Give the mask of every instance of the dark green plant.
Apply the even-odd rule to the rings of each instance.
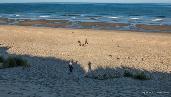
[[[3,67],[5,68],[12,67],[22,66],[27,67],[29,66],[27,61],[20,57],[9,57],[5,60],[4,65]]]
[[[15,63],[16,61],[17,66],[27,66],[28,64],[28,62],[22,58],[20,57],[14,57]]]
[[[149,80],[150,79],[147,75],[146,76],[144,72],[141,72],[136,74],[132,77],[135,79],[142,80]]]
[[[126,70],[125,69],[123,76],[126,77],[133,77],[133,74],[130,72]]]
[[[17,65],[15,59],[12,57],[8,57],[5,61],[4,66],[5,68],[10,67],[16,67]]]
[[[1,55],[0,57],[0,63],[3,63],[4,61],[4,59]]]

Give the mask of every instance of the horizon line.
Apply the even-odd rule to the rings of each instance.
[[[1,3],[0,1],[0,4],[13,4],[20,3],[20,4],[24,3],[22,4],[27,3],[57,3],[70,4],[82,4],[80,3],[85,4],[94,4],[92,3],[101,4],[107,3],[114,4],[171,4],[171,2],[169,3],[165,3],[157,2],[153,3],[155,2],[124,2],[126,3],[122,2],[3,2]]]

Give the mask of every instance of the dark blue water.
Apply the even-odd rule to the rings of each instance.
[[[171,25],[171,4],[104,4],[87,4],[82,4],[76,3],[78,4],[52,3],[34,3],[36,4],[31,3],[29,4],[0,4],[0,17],[9,18],[21,18],[42,19],[61,19],[73,21],[92,22],[102,22],[123,23],[129,23],[144,24],[167,25]]]

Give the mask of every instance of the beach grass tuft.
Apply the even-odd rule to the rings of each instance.
[[[150,79],[143,71],[136,73],[134,73],[134,74],[127,70],[125,70],[123,75],[124,77],[128,77],[140,80],[149,80]]]
[[[3,63],[4,61],[4,59],[1,55],[0,57],[0,63]]]
[[[126,70],[125,69],[123,76],[126,77],[133,77],[133,74],[130,72]]]
[[[136,73],[133,77],[134,79],[143,80],[149,80],[150,78],[143,72],[138,72],[140,73]]]
[[[3,67],[7,68],[10,67],[16,67],[17,65],[15,59],[12,57],[8,57],[5,61]]]
[[[9,58],[5,59],[2,57],[3,61],[2,63],[1,61],[2,65],[3,68],[18,67],[19,66],[28,67],[29,65],[26,59],[25,61],[23,58],[19,57],[10,57],[12,56],[8,57]]]
[[[16,61],[17,66],[27,66],[28,64],[28,62],[22,58],[20,57],[14,57],[15,63]]]

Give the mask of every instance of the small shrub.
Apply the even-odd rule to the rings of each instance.
[[[4,66],[4,68],[13,67],[21,66],[28,67],[29,66],[26,60],[23,59],[19,57],[8,57],[5,61],[3,68]]]
[[[143,80],[149,80],[151,78],[147,77],[147,74],[146,76],[144,72],[140,72],[142,73],[138,73],[133,76],[134,79]]]
[[[19,66],[27,66],[28,65],[27,61],[22,58],[18,57],[15,57],[14,59],[18,67]]]
[[[17,66],[15,59],[12,57],[8,57],[5,61],[4,66],[5,68],[9,67],[13,67]]]
[[[133,77],[133,74],[130,72],[125,70],[124,73],[124,77]]]
[[[96,75],[94,78],[94,79],[101,80],[109,79],[106,74],[98,74],[100,75]]]
[[[119,78],[121,76],[117,76],[114,74],[97,74],[93,75],[95,74],[92,75],[88,74],[90,75],[86,75],[85,77],[99,80],[105,80],[110,79]]]
[[[3,63],[4,61],[4,59],[1,55],[0,57],[0,63]]]

